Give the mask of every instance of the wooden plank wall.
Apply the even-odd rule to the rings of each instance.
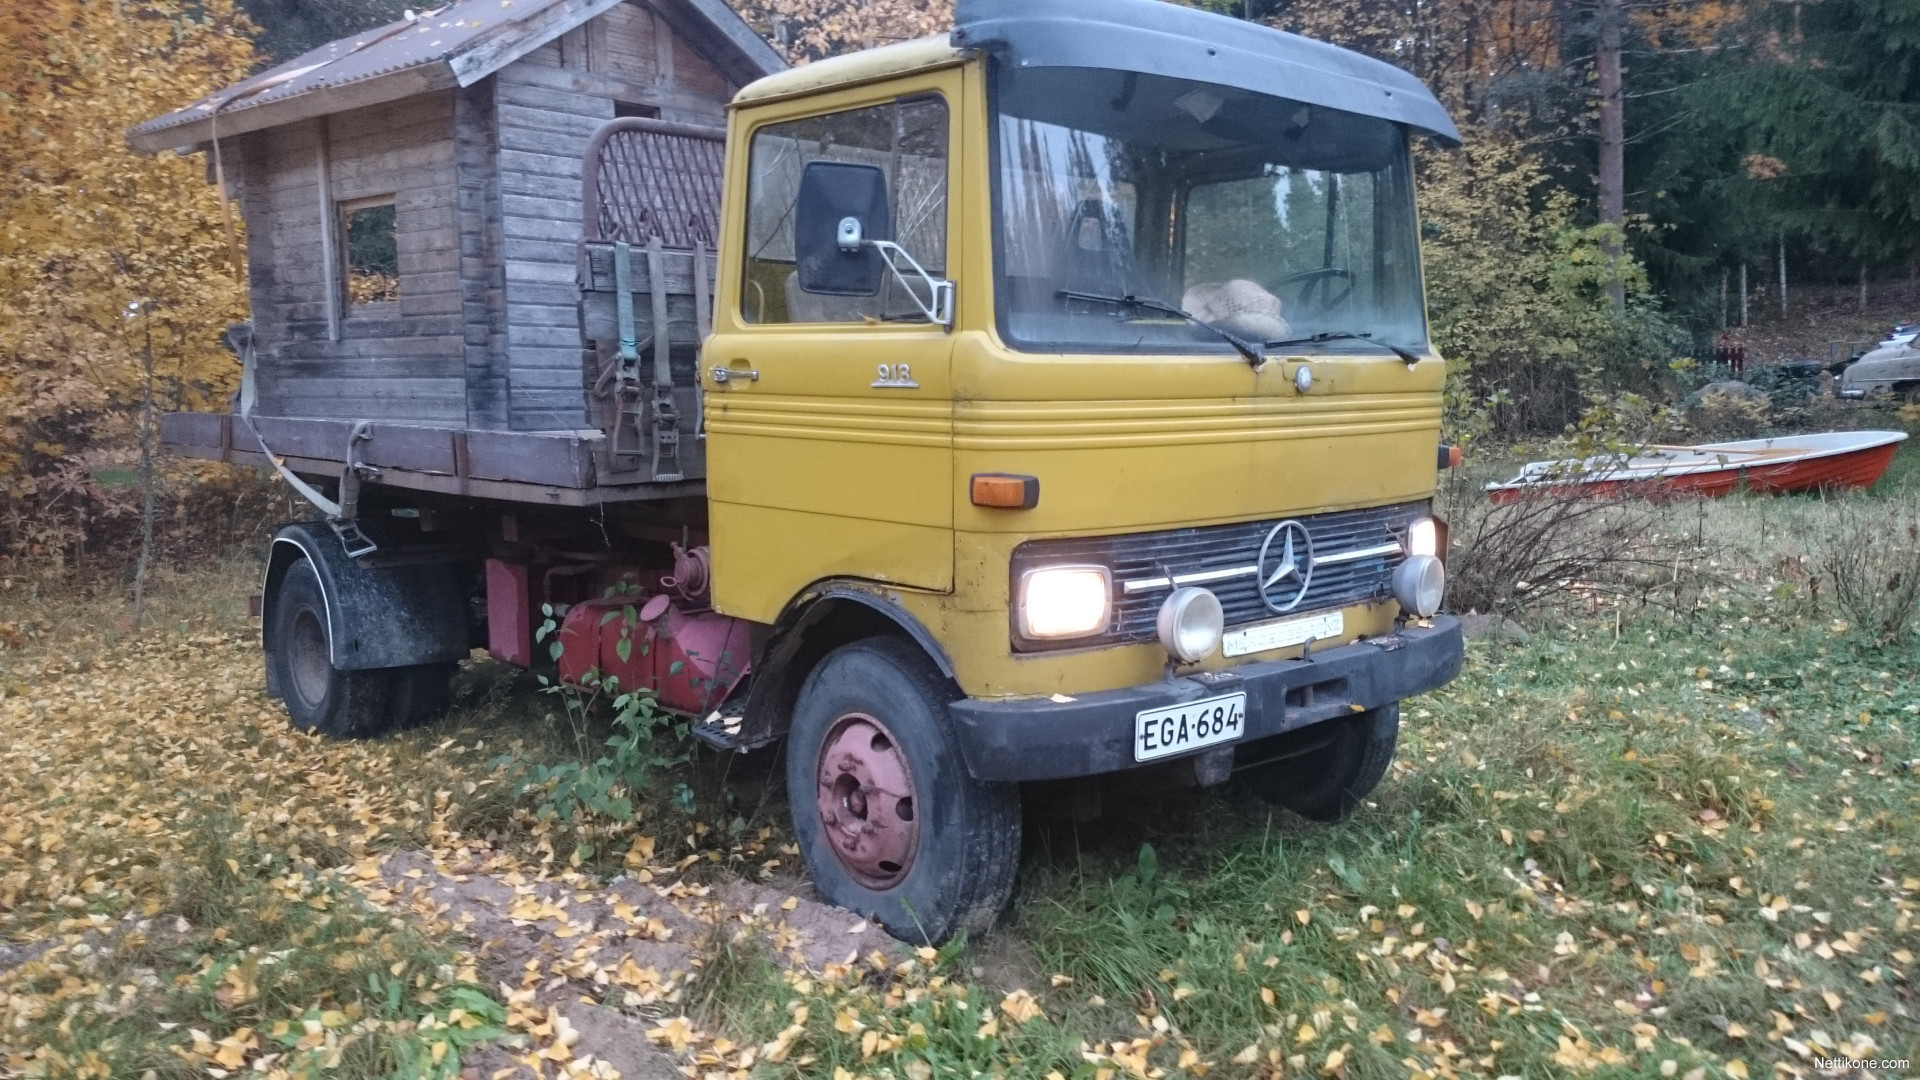
[[[671,34],[664,21],[642,0],[631,0],[502,70],[495,76],[510,412],[509,423],[514,430],[555,430],[587,426],[576,261],[580,237],[582,155],[595,128],[615,115],[615,102],[653,109],[666,120],[723,125],[725,104],[734,90],[711,65]]]
[[[455,149],[458,178],[458,226],[468,427],[484,429],[505,429],[510,425],[506,310],[501,199],[498,168],[500,149],[496,122],[495,83],[490,79],[455,92]]]
[[[240,159],[240,204],[248,225],[260,415],[393,420],[484,429],[566,430],[587,427],[576,258],[580,236],[582,156],[591,133],[623,103],[678,121],[722,126],[734,86],[675,34],[647,0],[630,0],[469,88],[439,92],[241,136],[227,150]],[[330,320],[329,290],[339,290],[343,270],[323,256],[323,229],[337,229],[323,203],[394,194],[402,296],[397,302],[355,305],[337,299],[338,334]],[[333,235],[336,261],[344,238]]]
[[[245,138],[242,207],[248,226],[258,385],[262,415],[403,420],[465,426],[468,412],[451,92],[441,92],[265,131]],[[334,341],[328,317],[328,290],[337,287],[341,273],[323,258],[322,229],[335,227],[322,207],[323,181],[333,201],[394,194],[402,299],[358,306],[341,301],[339,339]],[[324,180],[318,160],[323,140],[328,150]]]

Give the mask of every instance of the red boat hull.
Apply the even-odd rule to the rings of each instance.
[[[1490,491],[1493,503],[1515,502],[1530,493],[1575,493],[1590,497],[1683,495],[1719,498],[1740,489],[1775,494],[1839,488],[1865,488],[1876,482],[1889,467],[1899,444],[1893,443],[1782,463],[1758,463],[1665,476],[1619,480],[1569,481]]]

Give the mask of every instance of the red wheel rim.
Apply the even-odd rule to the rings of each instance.
[[[918,846],[919,828],[912,773],[896,737],[879,720],[863,713],[848,713],[834,722],[823,741],[817,764],[817,810],[824,835],[838,861],[864,887],[883,890],[897,884],[910,869]]]

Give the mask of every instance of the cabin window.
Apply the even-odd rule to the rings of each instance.
[[[799,288],[794,242],[793,218],[807,164],[823,161],[872,166],[885,174],[892,238],[932,275],[942,277],[946,268],[949,123],[946,101],[935,95],[917,95],[882,104],[764,126],[755,131],[751,143],[745,268],[742,286],[742,318],[753,323],[925,322],[914,295],[889,273],[874,296],[824,295]]]
[[[614,106],[614,114],[616,118],[624,118],[631,117],[655,119],[660,118],[660,109],[656,106],[646,105],[623,101],[615,101]]]
[[[342,202],[340,206],[340,228],[343,241],[346,293],[351,306],[400,300],[400,283],[396,233],[396,209],[394,196],[386,195]]]

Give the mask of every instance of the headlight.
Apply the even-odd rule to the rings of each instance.
[[[1438,529],[1433,518],[1423,518],[1411,523],[1408,532],[1408,555],[1438,556]]]
[[[1064,566],[1032,570],[1023,575],[1018,601],[1018,625],[1022,636],[1029,639],[1044,640],[1080,637],[1102,632],[1108,628],[1111,590],[1110,570],[1103,566]]]
[[[1196,587],[1178,588],[1162,605],[1157,616],[1158,637],[1166,651],[1176,659],[1186,663],[1197,662],[1212,654],[1221,642],[1224,623],[1223,607],[1216,595],[1207,589]]]
[[[1421,618],[1428,618],[1439,611],[1445,589],[1445,570],[1438,558],[1430,554],[1412,554],[1392,574],[1392,591],[1404,611]]]

